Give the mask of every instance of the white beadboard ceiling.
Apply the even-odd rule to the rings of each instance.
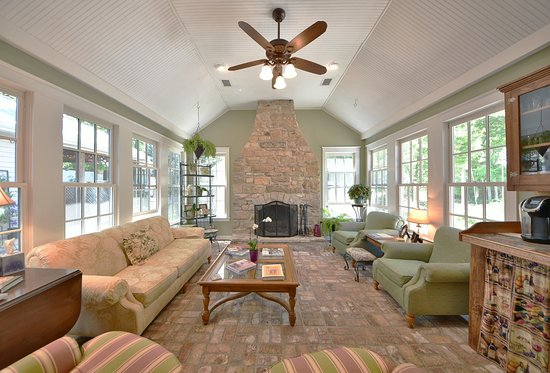
[[[183,137],[190,136],[197,126],[196,102],[200,102],[200,127],[207,125],[228,110],[255,109],[258,100],[277,99],[293,99],[297,108],[318,108],[326,111],[367,137],[500,69],[550,44],[550,0],[370,0],[331,1],[325,0],[280,1],[238,0],[0,0],[0,39],[5,41],[97,88]],[[238,27],[238,21],[246,21],[269,40],[276,38],[277,26],[270,14],[275,7],[285,8],[286,18],[281,24],[281,37],[289,40],[319,19],[328,23],[327,32],[294,55],[325,65],[336,61],[340,68],[320,76],[298,70],[298,77],[287,81],[287,89],[274,91],[269,83],[258,78],[260,66],[234,72],[218,71],[215,64],[230,66],[264,57],[264,50]],[[321,86],[322,79],[332,78],[331,86]],[[223,87],[222,79],[230,80],[232,87]]]

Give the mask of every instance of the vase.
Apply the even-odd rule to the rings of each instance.
[[[256,262],[258,258],[258,250],[254,250],[250,249],[249,251],[250,259],[251,262]]]

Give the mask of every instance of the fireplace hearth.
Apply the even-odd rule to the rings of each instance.
[[[254,205],[254,220],[257,225],[258,223],[257,235],[264,237],[290,237],[298,235],[298,206],[295,204],[289,204],[279,201],[273,201],[266,204],[258,205]],[[265,223],[261,221],[269,216],[273,222]]]

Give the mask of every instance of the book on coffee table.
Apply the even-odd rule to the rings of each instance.
[[[235,273],[239,274],[256,267],[256,263],[250,261],[246,259],[242,259],[240,260],[226,265],[227,269]]]
[[[23,276],[19,275],[15,275],[11,276],[4,276],[0,277],[0,293],[6,292],[7,291],[19,283],[23,281]]]
[[[263,257],[283,257],[284,255],[284,249],[282,248],[262,248],[262,249],[261,253]]]
[[[249,249],[237,246],[233,247],[228,247],[226,253],[231,256],[235,256],[240,257],[247,255],[249,253]]]
[[[262,266],[262,279],[265,280],[283,280],[285,277],[282,264],[265,264],[263,265]]]

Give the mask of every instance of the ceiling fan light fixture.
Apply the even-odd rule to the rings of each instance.
[[[295,68],[293,64],[292,63],[288,63],[284,68],[283,77],[286,79],[291,79],[297,76],[297,73]]]
[[[276,89],[283,89],[286,87],[286,83],[283,76],[281,75],[279,75],[276,79],[275,83],[273,87]]]
[[[339,68],[339,64],[336,62],[332,62],[327,66],[328,68],[328,70],[337,70]]]
[[[265,80],[270,80],[273,78],[273,74],[271,69],[269,65],[265,64],[264,64],[261,69],[260,76],[259,74],[260,79]]]

